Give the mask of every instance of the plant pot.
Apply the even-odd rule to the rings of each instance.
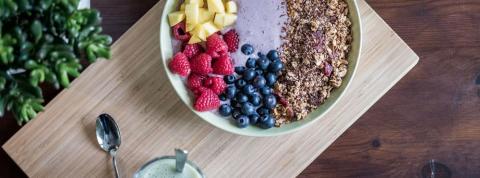
[[[79,9],[86,8],[90,8],[90,0],[80,0],[79,7],[78,6]]]

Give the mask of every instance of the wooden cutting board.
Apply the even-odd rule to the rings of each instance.
[[[26,125],[2,147],[30,177],[113,177],[110,157],[97,144],[95,133],[95,119],[100,113],[107,112],[116,118],[122,133],[122,145],[118,153],[120,169],[124,177],[130,177],[145,162],[157,156],[173,154],[173,149],[177,147],[190,150],[190,159],[197,163],[208,177],[295,177],[316,158],[417,63],[418,57],[370,7],[363,0],[359,0],[364,36],[363,49],[357,73],[345,95],[331,111],[312,125],[295,133],[276,137],[258,138],[234,135],[215,128],[193,114],[176,95],[164,74],[159,51],[159,19],[162,11],[163,1],[158,3],[114,44],[112,60],[99,62],[88,67],[69,89],[65,89],[52,101],[47,105],[45,112],[39,114],[37,118]]]

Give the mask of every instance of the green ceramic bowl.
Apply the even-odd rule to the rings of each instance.
[[[330,110],[342,96],[348,87],[355,73],[360,55],[362,43],[361,35],[362,33],[358,7],[356,0],[346,0],[349,5],[349,16],[353,24],[352,26],[353,38],[352,50],[349,54],[349,62],[348,73],[345,77],[342,86],[332,92],[329,99],[317,109],[309,114],[305,119],[281,126],[268,129],[262,129],[255,126],[250,126],[246,128],[238,128],[234,123],[233,119],[227,119],[213,112],[197,112],[192,108],[193,98],[179,76],[170,72],[168,68],[168,62],[173,55],[172,36],[170,27],[169,27],[167,14],[176,10],[179,4],[179,0],[167,0],[164,9],[161,19],[160,28],[160,44],[161,56],[164,68],[169,79],[175,90],[181,99],[194,113],[207,122],[223,130],[240,135],[264,137],[269,136],[275,136],[283,134],[290,133],[305,127],[322,118],[322,116]]]

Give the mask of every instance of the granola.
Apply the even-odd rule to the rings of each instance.
[[[280,104],[274,109],[273,114],[276,118],[276,126],[305,118],[307,114],[316,109],[328,99],[332,90],[342,85],[342,79],[347,73],[347,69],[348,63],[347,59],[351,46],[352,37],[351,34],[351,22],[348,16],[348,4],[343,0],[285,0],[287,8],[288,21],[283,28],[286,34],[282,37],[284,41],[281,52],[281,59],[285,65],[285,69],[280,75],[279,80],[275,86],[275,92],[280,99]]]

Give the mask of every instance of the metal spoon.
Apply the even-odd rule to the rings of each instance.
[[[120,130],[119,129],[116,123],[113,118],[109,115],[104,113],[104,114],[99,115],[96,121],[96,134],[97,140],[102,149],[109,153],[112,157],[112,160],[115,173],[115,177],[118,178],[119,176],[119,172],[117,168],[116,157],[116,153],[120,146],[121,142]]]
[[[183,172],[184,167],[187,161],[188,151],[176,148],[175,151],[176,167],[176,172],[180,172],[179,173]]]

